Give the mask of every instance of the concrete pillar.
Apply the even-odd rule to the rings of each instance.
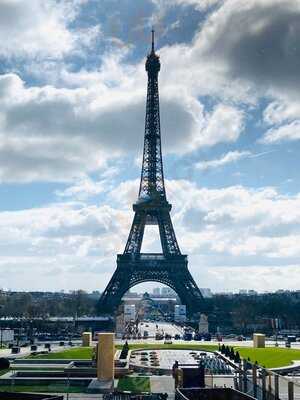
[[[246,393],[247,393],[248,387],[247,382],[248,384],[247,379],[248,363],[244,358],[243,363],[243,392]]]
[[[98,340],[97,375],[98,380],[114,380],[114,356],[115,352],[114,343],[115,333],[98,333]]]
[[[252,375],[253,391],[253,397],[256,398],[257,398],[257,366],[256,364],[252,364]]]
[[[82,335],[82,346],[85,347],[90,347],[92,343],[92,333],[90,332],[83,332]]]
[[[239,363],[238,375],[239,391],[242,391],[243,389],[243,376],[242,367],[242,363]]]
[[[265,348],[265,335],[263,334],[258,333],[254,333],[253,336],[253,347],[256,348]]]
[[[276,400],[279,399],[279,375],[275,374],[274,377],[274,382],[275,398]]]
[[[294,383],[291,381],[289,381],[288,384],[288,400],[294,400]]]
[[[261,372],[261,380],[262,396],[262,400],[266,400],[267,396],[266,395],[266,373],[265,369],[262,369]]]

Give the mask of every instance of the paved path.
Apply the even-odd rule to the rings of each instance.
[[[151,392],[154,393],[168,393],[168,400],[171,396],[171,398],[175,395],[175,391],[174,380],[172,377],[168,376],[151,376],[150,378]]]
[[[10,349],[0,349],[0,357],[3,357],[13,359],[27,356],[31,354],[30,346],[26,346],[28,347],[21,347],[20,349],[20,353],[16,354],[12,354]],[[51,344],[51,352],[57,352],[72,348],[71,346],[60,346],[57,344]],[[38,345],[37,351],[45,351],[48,349],[45,349],[44,344],[42,345]],[[78,346],[73,346],[76,347]]]
[[[171,335],[173,337],[177,334],[183,335],[183,328],[174,324],[165,322],[141,322],[139,325],[139,329],[143,337],[145,331],[147,331],[149,336],[150,341],[153,337],[154,339],[157,332],[158,332]]]

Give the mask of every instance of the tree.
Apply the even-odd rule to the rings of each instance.
[[[234,362],[238,364],[241,362],[240,356],[238,351],[236,351],[234,359]]]

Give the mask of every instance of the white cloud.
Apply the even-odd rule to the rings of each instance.
[[[200,188],[191,182],[180,180],[167,181],[167,190],[169,201],[173,204],[172,217],[177,237],[183,253],[188,253],[190,262],[189,268],[200,286],[204,284],[219,289],[231,289],[232,283],[227,281],[229,271],[233,271],[267,277],[275,271],[282,276],[282,287],[288,288],[288,275],[300,262],[300,252],[298,244],[300,239],[300,195],[282,195],[272,188],[253,189],[237,186],[220,189],[212,189]],[[133,216],[130,204],[136,200],[138,181],[127,181],[114,189],[100,207],[87,205],[83,203],[59,203],[40,208],[0,213],[0,270],[4,275],[9,269],[10,275],[7,286],[15,288],[29,289],[36,288],[36,281],[44,289],[55,288],[51,270],[60,276],[58,289],[84,288],[89,289],[104,289],[115,268],[116,252],[123,252]],[[157,248],[152,234],[144,237],[148,249]],[[262,282],[257,281],[254,287],[259,290],[265,289]],[[238,287],[246,287],[253,284],[252,280]],[[19,274],[20,270],[30,271],[30,274]],[[276,288],[280,284],[280,280],[274,280]],[[218,270],[218,282],[213,278]],[[33,273],[35,277],[34,283],[31,278]],[[50,274],[49,278],[45,279],[46,274]]]
[[[129,53],[127,47],[113,53],[104,54],[100,71],[69,72],[65,66],[52,77],[60,88],[50,86],[26,87],[16,75],[6,75],[2,77],[0,91],[3,108],[0,116],[1,158],[7,162],[0,166],[0,177],[1,181],[69,180],[81,174],[96,170],[106,162],[107,157],[117,157],[129,150],[141,149],[142,141],[146,79],[143,62],[135,65],[124,64],[124,56]],[[252,44],[251,39],[255,36],[258,47],[260,38],[269,37],[267,27],[274,29],[281,21],[283,27],[290,21],[292,10],[297,17],[297,6],[288,0],[284,5],[277,1],[269,14],[271,1],[252,0],[244,4],[235,1],[220,3],[218,8],[210,14],[191,44],[167,46],[161,49],[162,70],[160,75],[162,132],[165,152],[184,153],[207,146],[236,141],[244,129],[245,112],[235,105],[239,102],[250,103],[255,101],[259,82],[251,71],[257,67],[254,59],[253,64],[236,63],[242,47],[242,41]],[[83,29],[71,30],[69,24],[77,15],[82,1],[58,2],[56,8],[48,1],[41,3],[35,0],[30,6],[38,11],[34,12],[20,0],[2,3],[3,15],[7,15],[7,21],[15,17],[19,19],[24,31],[23,46],[7,45],[32,56],[34,50],[26,47],[29,42],[38,49],[43,48],[55,57],[70,51],[79,51],[78,42],[83,46],[90,46],[101,33],[99,26],[94,26]],[[208,114],[198,99],[206,94],[222,100]],[[210,6],[219,3],[212,1],[203,2],[182,0],[178,3]],[[265,113],[265,119],[274,120],[274,114],[270,108]],[[296,28],[286,39],[292,43],[297,32]],[[52,152],[54,148],[65,148],[64,154]],[[38,34],[39,29],[46,30],[47,35]],[[289,63],[291,56],[287,55],[284,62]],[[49,43],[43,42],[45,37],[54,42]],[[26,40],[27,35],[30,39],[34,31],[35,39]],[[52,48],[59,52],[54,55]],[[18,36],[10,35],[19,40]]]
[[[197,9],[201,10],[205,10],[213,6],[219,5],[223,3],[224,0],[171,0],[170,3],[173,4],[175,3],[179,5],[187,6],[191,5],[196,7]]]
[[[236,186],[220,189],[213,189],[199,188],[194,184],[185,180],[168,180],[166,184],[169,201],[173,204],[173,220],[179,239],[184,251],[196,255],[217,256],[221,254],[225,261],[227,256],[236,266],[240,261],[238,256],[245,257],[252,263],[267,263],[274,259],[278,266],[278,259],[299,257],[300,262],[300,252],[296,242],[300,239],[299,223],[300,219],[300,196],[282,195],[273,188],[249,189],[242,186]],[[112,199],[124,207],[136,200],[137,180],[123,183],[111,192]],[[258,258],[254,260],[249,260],[253,256]]]
[[[72,32],[68,26],[74,19],[79,11],[81,4],[85,1],[81,0],[51,1],[52,0],[32,0],[29,2],[25,0],[3,0],[0,4],[0,55],[4,56],[8,58],[15,57],[60,58],[71,51],[80,46],[79,41],[82,41],[84,45],[90,44],[95,34],[95,29],[87,31],[80,30]]]
[[[106,183],[104,180],[100,181],[95,181],[87,176],[84,176],[81,178],[71,186],[70,186],[63,190],[58,190],[54,193],[59,197],[63,198],[68,197],[74,198],[80,200],[84,200],[91,196],[98,195],[106,190]]]
[[[276,127],[271,129],[266,132],[260,141],[263,143],[268,144],[277,143],[285,141],[292,141],[299,140],[300,138],[300,120],[296,120],[288,124],[280,126],[281,127],[276,128]]]
[[[39,288],[56,290],[60,288],[67,289],[79,288],[94,289],[103,289],[114,267],[115,257],[115,252],[122,251],[129,226],[129,220],[127,212],[114,209],[106,205],[98,207],[90,206],[81,203],[55,204],[40,208],[0,213],[0,235],[1,241],[0,250],[0,267],[1,273],[10,272],[10,276],[5,285],[17,289],[27,289]],[[55,289],[55,281],[59,273],[59,284]],[[50,271],[55,270],[55,280]],[[85,275],[84,283],[81,281]],[[95,281],[95,276],[100,279]],[[31,279],[34,273],[35,279]],[[45,277],[49,273],[49,279]]]
[[[280,124],[284,122],[288,122],[300,118],[300,103],[294,100],[278,99],[278,100],[271,102],[266,108],[263,113],[263,118],[265,123],[269,125],[276,125]]]
[[[199,30],[190,44],[172,45],[161,49],[161,54],[164,61],[162,73],[166,82],[175,82],[179,90],[188,90],[196,96],[202,96],[209,95],[222,101],[241,102],[245,104],[257,104],[258,97],[279,98],[284,94],[288,98],[292,98],[299,100],[299,49],[297,45],[300,37],[299,23],[300,15],[299,1],[289,0],[251,0],[244,2],[239,0],[215,1],[179,0],[175,4],[188,5],[193,5],[197,8],[213,6],[210,13],[205,15],[204,21],[199,24]]]
[[[7,1],[0,3],[0,38],[8,37],[0,42],[0,56],[30,60],[24,67],[27,74],[34,70],[34,77],[44,74],[51,84],[36,86],[23,82],[15,73],[0,76],[0,182],[72,181],[70,187],[57,193],[59,197],[84,200],[93,195],[105,194],[110,205],[116,203],[120,210],[104,203],[98,208],[81,203],[59,204],[41,208],[0,214],[0,268],[12,287],[31,288],[43,281],[45,288],[57,288],[57,279],[51,277],[51,271],[59,272],[61,288],[83,287],[103,289],[115,267],[115,253],[123,250],[133,215],[128,206],[137,198],[138,181],[124,182],[106,194],[105,175],[94,181],[85,175],[92,171],[106,170],[109,177],[108,159],[140,154],[143,139],[146,80],[143,61],[135,65],[127,63],[128,48],[122,45],[118,51],[103,54],[99,70],[70,71],[63,61],[66,55],[78,55],[92,45],[103,34],[99,25],[78,30],[71,28],[82,1],[51,2],[34,0],[30,3],[19,0]],[[255,104],[259,95],[277,97],[264,112],[264,122],[270,125],[286,124],[270,128],[263,139],[266,144],[299,138],[299,106],[292,98],[298,97],[298,49],[293,47],[299,38],[299,3],[291,1],[251,0],[247,2],[229,0],[223,3],[215,1],[177,0],[177,4],[188,4],[205,10],[214,5],[220,5],[199,28],[199,32],[190,44],[166,46],[159,51],[162,64],[160,79],[162,134],[164,153],[170,152],[182,154],[221,143],[235,142],[244,130],[247,106]],[[300,259],[299,246],[300,196],[282,195],[273,188],[253,189],[237,186],[221,189],[205,189],[187,181],[167,181],[168,194],[173,205],[173,217],[177,235],[183,251],[190,255],[190,268],[197,279],[207,279],[207,285],[214,284],[217,271],[219,287],[229,287],[228,275],[246,273],[252,276],[245,284],[254,286],[254,274],[260,278],[254,288],[263,289],[266,281],[276,274],[275,288],[281,281],[289,288],[288,273],[294,277]],[[247,156],[246,152],[230,152],[219,159],[200,164],[201,169],[217,167]],[[208,112],[199,98],[211,95],[212,110]],[[31,272],[27,282],[19,277],[24,268]],[[268,46],[274,33],[279,32],[281,39]],[[235,277],[237,286],[243,287],[241,278]],[[286,98],[278,97],[284,87]],[[34,283],[30,278],[33,273],[36,278]],[[151,236],[147,245],[153,245]]]
[[[258,266],[244,267],[246,266],[238,267],[223,267],[221,270],[217,267],[208,269],[205,273],[209,276],[209,281],[212,282],[211,287],[214,290],[224,292],[224,282],[226,282],[226,290],[236,292],[240,289],[253,289],[259,291],[274,291],[283,289],[290,290],[299,290],[299,265],[291,265],[283,267],[277,266],[268,267],[263,265],[256,265]]]
[[[227,164],[235,162],[248,157],[252,154],[248,151],[230,151],[221,157],[221,158],[208,161],[199,162],[195,164],[196,169],[205,170],[212,168],[216,168],[221,167]]]
[[[205,146],[212,146],[218,143],[227,142],[235,142],[239,137],[244,128],[244,113],[241,111],[233,107],[221,104],[220,103],[206,119],[204,128],[195,139],[195,148]]]
[[[245,2],[238,0],[225,1],[219,9],[208,18],[198,36],[196,43],[203,43],[202,48],[206,57],[223,65],[229,78],[234,79],[239,78],[250,82],[255,85],[257,92],[261,89],[281,93],[283,88],[286,93],[296,93],[299,88],[298,70],[299,66],[299,50],[297,45],[300,35],[299,25],[300,13],[300,5],[298,1],[288,0],[284,2],[280,0],[252,0]]]
[[[103,75],[99,85],[74,88],[56,88],[52,86],[26,87],[23,81],[15,74],[8,74],[0,76],[0,180],[4,182],[57,181],[68,181],[90,171],[94,171],[104,166],[108,159],[112,159],[127,154],[129,150],[134,154],[142,148],[144,127],[145,99],[144,89],[139,86],[142,80],[139,76],[122,79],[117,84],[115,77],[119,74],[109,67]],[[192,97],[184,93],[180,95],[172,90],[164,89],[161,98],[161,115],[162,137],[164,152],[185,153],[204,146],[212,146],[218,143],[235,141],[243,129],[244,113],[231,106],[220,104],[210,113],[204,114],[202,104]],[[143,71],[143,87],[146,83],[146,75]],[[110,87],[112,80],[117,86]],[[107,67],[105,62],[103,68]]]

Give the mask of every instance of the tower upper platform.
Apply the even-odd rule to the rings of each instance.
[[[159,56],[155,53],[154,44],[154,30],[152,30],[152,45],[150,54],[148,54],[147,59],[145,64],[145,68],[148,73],[148,75],[157,75],[160,70],[160,63]]]

